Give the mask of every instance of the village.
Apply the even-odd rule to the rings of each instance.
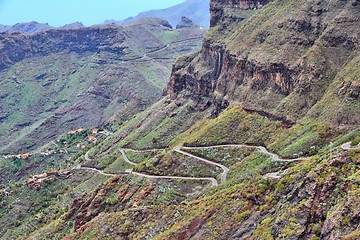
[[[45,156],[49,156],[53,154],[62,154],[67,153],[67,148],[69,147],[66,142],[61,142],[64,146],[60,150],[48,149],[44,151],[16,154],[3,155],[2,158],[5,159],[10,159],[14,158],[23,159],[27,159],[31,156],[37,154],[43,155]],[[87,136],[87,139],[81,139],[76,143],[76,147],[81,149],[85,148],[87,143],[95,143],[100,137],[102,135],[107,137],[113,134],[113,133],[105,129],[101,131],[97,128],[93,128],[90,132],[92,133]],[[67,132],[67,135],[71,137],[87,131],[86,129],[82,128],[75,130],[71,130]],[[54,145],[58,146],[59,145],[54,142]]]
[[[52,171],[45,172],[41,174],[35,175],[33,177],[26,180],[26,184],[31,186],[36,187],[40,186],[43,182],[44,180],[52,178],[57,176],[64,177],[68,178],[71,174],[71,171],[61,170],[50,170]]]
[[[64,139],[58,139],[52,142],[55,147],[54,149],[49,148],[45,150],[41,151],[36,151],[27,153],[15,154],[3,155],[2,158],[5,159],[21,159],[25,160],[37,154],[44,156],[50,156],[54,154],[63,154],[68,153],[69,147],[75,147],[79,149],[84,149],[87,145],[92,143],[96,143],[100,138],[107,137],[113,134],[113,133],[105,129],[94,128],[89,130],[82,128],[75,130],[71,130],[66,133]],[[71,170],[51,170],[46,172],[32,176],[32,177],[26,180],[24,184],[34,187],[39,187],[43,184],[45,180],[51,179],[55,177],[63,177],[67,178],[71,176]],[[4,189],[0,189],[0,195],[9,196],[15,192],[12,190]]]

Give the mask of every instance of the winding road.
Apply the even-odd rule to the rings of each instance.
[[[229,169],[223,165],[222,165],[218,163],[213,162],[209,160],[196,156],[189,153],[181,150],[179,146],[173,149],[174,151],[188,156],[196,159],[209,164],[212,165],[219,167],[223,170],[223,172],[221,176],[221,179],[222,183],[226,182],[227,172],[228,174]]]
[[[287,162],[300,161],[304,161],[309,159],[308,157],[291,159],[284,159],[280,158],[277,154],[269,152],[265,147],[261,146],[257,146],[242,144],[229,144],[225,145],[217,145],[202,147],[181,147],[181,148],[186,150],[187,149],[191,150],[194,149],[194,150],[199,149],[209,149],[214,148],[233,147],[252,148],[258,149],[259,150],[263,153],[271,156],[273,161]]]
[[[259,150],[263,153],[271,156],[272,160],[275,161],[285,162],[304,161],[310,159],[309,157],[305,158],[285,159],[280,158],[277,154],[269,152],[265,147],[261,146],[255,146],[243,144],[227,144],[225,145],[217,145],[202,147],[182,147],[178,146],[173,148],[173,151],[193,158],[211,165],[221,168],[223,171],[221,175],[221,181],[223,184],[226,180],[229,169],[223,165],[209,160],[204,158],[199,157],[187,152],[181,150],[181,149],[188,150],[204,149],[219,148],[231,147],[246,148],[254,148]],[[144,177],[150,179],[171,179],[194,180],[201,180],[210,181],[212,186],[218,186],[218,182],[215,178],[207,177],[202,178],[192,177],[171,176],[167,176],[149,175],[133,171],[133,169],[128,169],[123,172],[116,174],[106,173],[102,170],[94,168],[88,167],[83,167],[79,165],[70,170],[83,170],[92,171],[102,175],[110,177],[114,177],[120,174],[132,174],[140,177]],[[125,148],[120,148],[119,151],[122,154],[124,161],[133,166],[139,165],[131,161],[128,158],[125,151],[130,151],[139,153],[150,152],[159,152],[157,151],[165,152],[165,149],[153,149],[137,150]],[[288,171],[286,170],[282,173],[278,172],[268,173],[263,176],[264,179],[271,178],[276,179],[280,179],[282,174],[284,174]],[[341,145],[341,149],[345,150],[356,149],[360,149],[360,143],[356,146],[351,146],[350,141]],[[89,151],[87,151],[84,156],[86,161],[91,161],[91,158],[89,156]]]
[[[222,183],[226,182],[227,175],[230,169],[223,165],[209,160],[204,158],[199,157],[187,152],[181,149],[187,150],[206,149],[216,148],[233,147],[237,147],[254,148],[259,150],[263,153],[271,156],[273,161],[289,162],[298,161],[303,161],[309,159],[309,158],[284,159],[280,158],[277,154],[269,152],[265,147],[261,146],[254,146],[242,144],[228,144],[226,145],[217,145],[202,147],[183,147],[177,146],[172,150],[176,152],[193,158],[211,165],[218,167],[222,169],[221,180]],[[133,171],[132,169],[129,169],[124,172],[125,173],[131,174],[151,179],[172,179],[195,180],[203,180],[210,181],[213,186],[218,186],[218,181],[214,178],[203,178],[189,177],[171,176],[167,176],[149,175]],[[124,161],[133,166],[135,166],[138,164],[129,160],[127,156],[125,151],[131,151],[139,153],[146,152],[153,152],[160,151],[165,152],[165,149],[157,149],[137,150],[125,148],[120,148],[119,151],[122,155],[124,159]],[[94,171],[100,174],[107,176],[116,176],[116,174],[112,174],[106,173],[101,170],[93,168],[83,167],[78,167],[74,169],[80,169]],[[274,173],[268,173],[263,177],[277,179],[281,178],[279,171]],[[90,162],[89,154],[89,150],[85,155],[85,160]]]
[[[342,145],[341,146],[342,149],[345,150],[356,149],[360,149],[360,142],[357,146],[353,146],[352,147],[351,142],[346,142],[348,143],[345,143]]]
[[[119,174],[115,174],[105,173],[104,171],[94,168],[86,167],[78,166],[72,169],[73,170],[84,170],[93,171],[105,176],[108,176],[113,177],[118,175]]]
[[[177,152],[214,166],[221,168],[223,171],[221,175],[221,181],[222,183],[226,182],[227,173],[229,172],[229,169],[225,166],[221,164],[214,162],[204,158],[199,157],[187,152],[181,149],[187,150],[205,149],[218,148],[230,147],[251,148],[257,149],[267,155],[271,156],[272,161],[289,162],[300,161],[304,161],[310,159],[309,157],[298,158],[292,159],[282,159],[278,154],[272,153],[266,148],[262,146],[255,146],[243,144],[227,144],[225,145],[215,145],[203,147],[179,147],[181,146],[174,147],[173,151]],[[133,171],[131,168],[122,173],[130,174],[151,179],[172,179],[195,180],[203,180],[210,181],[213,186],[218,186],[218,181],[214,178],[203,178],[189,177],[171,176],[167,176],[149,175]],[[165,149],[155,149],[137,150],[125,148],[120,148],[119,150],[123,157],[125,162],[135,167],[138,164],[129,160],[127,156],[125,151],[131,151],[139,153],[148,152],[155,152],[160,151],[165,152]],[[110,174],[98,169],[78,166],[73,169],[81,169],[86,170],[93,171],[106,176],[115,176],[118,174]],[[268,173],[263,176],[265,178],[270,178],[277,179],[281,178],[280,172],[275,172],[271,173]],[[355,149],[360,148],[360,146],[352,147],[349,142],[340,146],[344,150]],[[92,161],[89,157],[89,150],[85,155],[85,161]]]
[[[218,186],[218,183],[216,179],[214,178],[203,178],[189,177],[169,176],[148,175],[146,174],[135,172],[132,170],[126,170],[126,173],[131,173],[131,174],[150,179],[174,179],[193,180],[203,180],[210,181],[213,187],[214,186]],[[140,150],[125,149],[121,149],[119,150],[123,157],[125,161],[126,162],[131,165],[136,166],[137,164],[138,163],[131,162],[126,155],[125,150],[127,150],[137,152],[144,152],[155,151],[159,151],[159,149],[145,150],[144,151]],[[161,151],[163,150],[162,148]]]
[[[127,156],[126,157],[125,149],[121,149],[119,150],[123,157],[125,161],[126,162],[131,165],[135,166],[138,164],[136,163],[135,163],[129,160]]]
[[[137,150],[126,148],[121,148],[125,151],[130,151],[138,153],[151,152],[155,152],[159,151],[164,152],[167,150],[163,149],[151,149]]]

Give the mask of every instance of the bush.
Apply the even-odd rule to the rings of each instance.
[[[322,228],[320,224],[318,223],[316,224],[314,224],[312,228],[313,231],[315,235],[319,236],[321,234]]]
[[[118,202],[116,198],[114,197],[110,198],[107,198],[105,202],[110,205],[114,205]]]
[[[355,138],[351,143],[351,146],[357,146],[360,142],[360,136],[358,136],[356,137]]]

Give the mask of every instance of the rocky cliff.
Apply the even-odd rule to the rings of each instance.
[[[295,120],[309,113],[310,109],[320,110],[317,105],[324,105],[324,97],[332,95],[335,102],[349,101],[354,103],[358,101],[358,92],[357,88],[359,77],[339,79],[339,75],[349,64],[354,68],[358,68],[358,53],[360,48],[359,21],[360,5],[358,1],[241,1],[215,1],[211,1],[211,24],[212,28],[205,41],[201,53],[192,59],[180,60],[174,66],[172,76],[166,92],[174,98],[179,94],[187,92],[193,99],[198,101],[204,97],[212,99],[216,112],[232,103],[241,105],[276,114],[285,115]],[[359,124],[359,120],[351,117],[343,117],[358,109],[347,109],[339,108],[332,120],[335,125],[350,125],[355,126]]]
[[[121,28],[109,25],[107,26],[92,28],[87,28],[76,30],[50,30],[44,33],[32,35],[12,34],[6,33],[0,34],[0,40],[2,45],[0,49],[0,69],[2,70],[26,58],[42,56],[59,53],[66,50],[80,54],[89,53],[95,53],[101,50],[102,51],[111,52],[117,54],[120,58],[125,47],[117,47],[125,41],[124,30]]]

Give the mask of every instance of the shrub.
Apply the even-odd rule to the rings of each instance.
[[[359,144],[360,142],[360,136],[359,136],[355,137],[355,139],[351,142],[351,146],[355,146]]]

